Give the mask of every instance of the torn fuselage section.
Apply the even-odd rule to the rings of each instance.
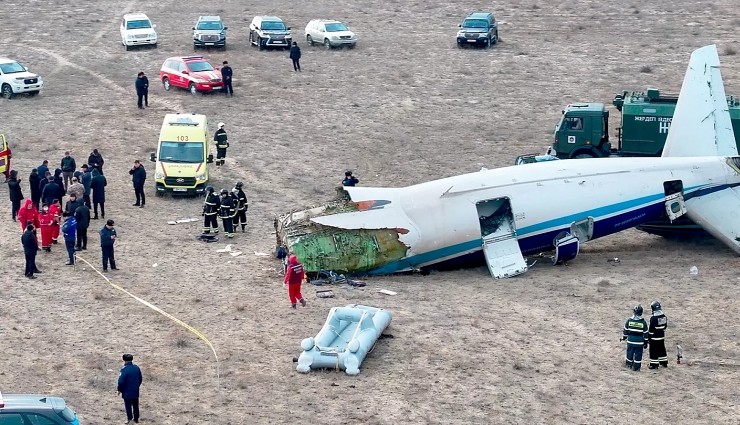
[[[323,270],[351,273],[365,272],[407,257],[408,246],[398,240],[404,230],[387,228],[373,229],[360,228],[352,229],[334,227],[313,222],[312,218],[338,214],[354,213],[360,211],[357,204],[353,202],[347,196],[320,206],[279,215],[275,219],[277,243],[286,247],[290,253],[298,257],[307,272],[314,273]]]

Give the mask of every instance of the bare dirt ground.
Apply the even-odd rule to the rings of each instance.
[[[9,221],[10,203],[3,201],[0,228],[0,390],[7,392],[35,392],[62,395],[87,424],[123,423],[124,415],[115,387],[122,352],[132,352],[143,369],[142,424],[356,423],[360,424],[583,423],[740,423],[738,257],[717,242],[677,243],[632,230],[588,244],[569,267],[550,267],[544,259],[523,277],[494,282],[484,267],[451,272],[370,278],[365,289],[335,288],[336,299],[316,300],[313,287],[304,288],[309,307],[290,312],[275,259],[252,254],[273,251],[272,214],[331,198],[345,168],[353,169],[365,186],[402,186],[488,167],[510,165],[517,154],[543,151],[563,106],[571,101],[610,101],[617,92],[655,86],[677,94],[691,50],[710,43],[719,44],[727,93],[740,94],[740,56],[736,55],[739,18],[735,1],[606,2],[581,0],[546,2],[509,0],[494,3],[503,42],[491,50],[456,49],[454,39],[458,23],[469,10],[492,7],[490,2],[397,1],[303,2],[221,1],[218,6],[174,1],[126,1],[16,2],[0,11],[1,53],[18,59],[43,76],[47,86],[39,97],[0,102],[0,129],[8,135],[27,196],[27,175],[45,158],[56,164],[67,149],[82,163],[94,147],[106,157],[108,215],[118,226],[117,258],[121,271],[109,274],[113,281],[197,328],[213,342],[220,360],[220,380],[213,354],[200,339],[113,288],[90,269],[64,267],[63,246],[39,255],[40,279],[24,280],[19,226]],[[195,240],[200,223],[167,226],[167,220],[199,216],[202,201],[154,197],[152,164],[147,162],[149,196],[146,209],[135,209],[128,171],[134,158],[144,159],[154,150],[163,114],[176,111],[206,113],[212,124],[224,120],[232,141],[227,167],[213,172],[214,187],[228,187],[243,179],[250,200],[249,229],[231,242],[246,254],[232,259]],[[299,341],[318,332],[331,306],[360,303],[392,310],[391,338],[380,341],[355,378],[331,371],[299,375],[291,359],[300,352]],[[220,14],[230,27],[228,51],[203,52],[214,64],[228,59],[235,71],[234,99],[163,91],[156,78],[164,58],[193,53],[190,28],[199,14]],[[303,44],[303,73],[292,73],[286,51],[259,52],[245,43],[247,27],[254,14],[280,14],[301,40],[305,24],[313,17],[334,17],[346,21],[362,38],[357,50],[328,51]],[[667,343],[672,362],[668,370],[632,372],[623,369],[624,345],[617,340],[633,304],[661,299],[670,321]],[[128,11],[145,11],[159,27],[160,48],[125,52],[119,42],[118,21]],[[146,71],[152,84],[149,110],[136,110],[133,82],[139,70]],[[81,256],[98,265],[97,221],[91,229],[91,248]],[[673,349],[678,342],[685,348],[685,364],[675,366]],[[380,287],[399,292],[394,298],[376,293]],[[688,276],[692,265],[698,266],[699,276]]]

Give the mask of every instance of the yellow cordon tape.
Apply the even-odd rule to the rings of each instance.
[[[220,379],[220,366],[218,357],[214,346],[203,333],[174,316],[164,311],[155,305],[131,293],[122,287],[110,281],[107,276],[102,273],[86,260],[78,255],[75,255],[76,259],[84,262],[93,270],[106,280],[106,282],[116,289],[126,294],[144,305],[166,317],[178,324],[195,335],[204,342],[212,351],[217,363],[217,379]]]

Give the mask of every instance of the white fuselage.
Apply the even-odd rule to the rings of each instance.
[[[585,159],[537,163],[482,171],[433,181],[398,189],[384,209],[391,209],[394,215],[403,214],[407,219],[409,230],[398,239],[409,247],[406,259],[380,267],[376,272],[385,273],[430,265],[481,250],[482,237],[476,204],[482,201],[508,197],[512,208],[517,237],[522,253],[526,255],[553,249],[553,236],[577,221],[592,218],[594,222],[593,239],[627,229],[662,216],[665,202],[664,182],[681,180],[685,198],[740,184],[740,178],[724,157],[682,157],[678,158],[629,158]],[[355,199],[349,189],[353,202],[367,199]]]

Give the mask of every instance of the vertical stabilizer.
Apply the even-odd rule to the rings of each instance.
[[[716,45],[709,45],[696,50],[692,53],[680,93],[662,156],[668,157],[715,156],[737,156],[738,153],[730,118],[727,101],[720,72],[720,65]]]

